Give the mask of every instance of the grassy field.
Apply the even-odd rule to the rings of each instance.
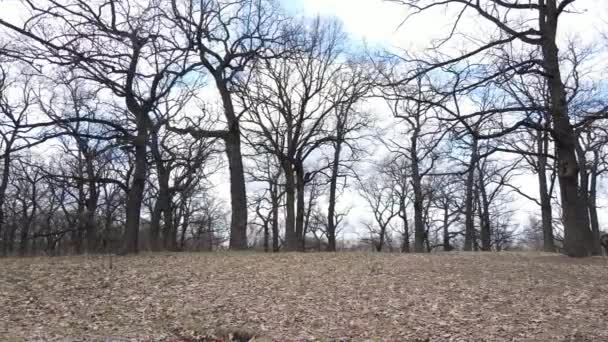
[[[577,260],[564,257],[538,254],[477,254],[401,255],[349,253],[337,254],[286,254],[270,255],[247,253],[230,254],[151,254],[132,257],[113,257],[110,265],[109,257],[87,257],[0,259],[0,341],[206,341],[245,340],[254,335],[256,341],[604,341],[608,341],[608,257]]]

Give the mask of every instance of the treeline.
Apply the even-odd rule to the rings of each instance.
[[[235,251],[255,247],[270,251],[337,250],[339,234],[348,226],[360,226],[359,242],[377,249],[423,252],[435,250],[501,250],[512,247],[519,238],[511,202],[526,200],[539,209],[540,222],[532,231],[542,233],[543,249],[580,257],[601,253],[598,211],[598,187],[606,168],[605,91],[597,76],[597,52],[571,42],[559,51],[558,19],[568,13],[575,0],[550,0],[525,4],[490,1],[398,1],[414,15],[442,6],[455,17],[449,37],[427,52],[363,51],[353,45],[337,20],[325,18],[294,18],[271,0],[133,1],[36,0],[24,3],[25,22],[0,19],[4,37],[0,42],[0,120],[2,176],[0,186],[0,238],[2,254],[131,253],[146,250],[211,250],[228,246]],[[466,19],[483,21],[489,30],[464,43],[458,33]],[[369,217],[359,222],[346,222],[354,194],[367,206]],[[227,174],[229,194],[221,194],[223,174]],[[537,189],[520,188],[522,176]],[[461,50],[450,47],[454,41],[465,45]]]

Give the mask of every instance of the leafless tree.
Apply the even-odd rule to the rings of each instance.
[[[359,192],[366,202],[370,211],[373,214],[374,222],[363,222],[372,237],[370,242],[373,244],[376,251],[380,252],[385,244],[388,231],[393,220],[398,216],[400,211],[399,198],[395,193],[393,180],[377,171],[369,174],[370,176],[360,181],[359,188]]]
[[[218,130],[203,129],[191,126],[181,129],[174,128],[175,132],[188,133],[197,138],[218,138],[224,141],[230,170],[232,215],[230,245],[232,249],[247,249],[247,199],[245,185],[245,175],[241,147],[241,117],[247,111],[236,107],[234,97],[235,85],[242,82],[241,74],[249,70],[256,60],[270,58],[275,54],[270,48],[273,44],[282,42],[290,36],[275,5],[269,1],[245,0],[230,1],[218,0],[195,1],[191,0],[172,0],[170,17],[181,34],[180,43],[183,49],[191,50],[198,57],[194,64],[201,64],[211,77],[221,100],[226,128]]]
[[[418,68],[408,76],[395,81],[400,84],[414,82],[423,74],[441,70],[468,70],[467,80],[456,78],[452,79],[448,96],[456,100],[459,95],[481,85],[489,85],[493,82],[508,82],[515,74],[541,75],[546,81],[549,98],[548,108],[544,106],[540,108],[522,107],[514,101],[508,99],[495,103],[493,107],[483,111],[467,113],[454,106],[448,111],[463,124],[467,126],[465,118],[487,113],[504,116],[510,114],[524,113],[523,119],[513,120],[511,124],[483,133],[469,131],[478,138],[490,138],[502,136],[524,127],[538,127],[525,114],[526,110],[547,110],[551,115],[552,128],[551,133],[555,140],[558,173],[565,232],[564,250],[567,255],[578,257],[588,256],[592,253],[593,237],[588,223],[586,205],[580,195],[579,173],[580,165],[576,155],[576,127],[601,117],[604,113],[602,108],[595,108],[578,120],[571,120],[566,83],[563,79],[563,66],[560,62],[557,35],[559,19],[573,6],[575,0],[542,0],[525,3],[500,1],[480,1],[450,0],[438,2],[429,0],[393,0],[406,6],[413,14],[425,12],[434,8],[443,7],[456,11],[454,17],[454,24],[447,38],[440,40],[435,47],[439,50],[449,40],[457,36],[458,28],[469,14],[482,19],[491,27],[498,29],[498,35],[487,34],[483,37],[475,37],[473,46],[455,56],[437,54],[435,58],[427,58],[422,68]],[[527,51],[524,58],[509,51]],[[479,57],[487,60],[481,68],[477,63]],[[419,64],[421,59],[404,57]],[[519,20],[523,16],[532,20]]]
[[[310,27],[302,30],[294,44],[282,47],[290,51],[280,58],[261,60],[247,83],[248,87],[240,93],[242,106],[248,109],[250,115],[251,129],[260,139],[251,143],[258,147],[262,147],[279,158],[285,179],[286,213],[286,248],[290,250],[301,250],[303,246],[305,213],[305,186],[320,169],[307,171],[305,165],[313,153],[321,147],[336,140],[327,124],[329,118],[335,110],[353,103],[361,96],[361,82],[360,73],[352,73],[348,63],[343,63],[340,59],[345,57],[343,43],[346,39],[339,25],[332,21],[327,22],[318,18],[310,23]]]
[[[14,156],[18,150],[20,150],[27,146],[27,141],[24,141],[23,133],[27,133],[29,130],[23,126],[27,124],[27,117],[31,114],[31,110],[34,104],[34,98],[30,84],[31,78],[26,75],[22,75],[23,79],[20,82],[13,78],[17,75],[10,75],[5,65],[0,64],[0,153],[1,151],[0,160],[2,164],[2,176],[0,180],[0,238],[3,236],[5,227],[5,216],[4,207],[6,200],[7,190],[9,185]],[[5,251],[5,247],[0,247],[1,250]],[[2,244],[6,244],[6,239],[4,239]],[[7,65],[10,67],[16,67],[13,65]]]
[[[422,185],[425,177],[435,169],[435,165],[441,154],[440,150],[444,141],[443,139],[450,131],[439,118],[437,112],[441,107],[432,105],[434,100],[427,98],[434,95],[425,90],[422,78],[404,87],[397,84],[390,84],[382,88],[382,95],[387,101],[394,117],[400,119],[406,128],[403,132],[410,138],[406,143],[396,139],[390,141],[389,145],[393,152],[399,154],[408,160],[409,176],[413,193],[414,221],[414,251],[419,253],[424,251],[425,233],[423,216],[424,208],[424,200]],[[410,97],[416,100],[410,101]]]
[[[152,121],[150,114],[160,101],[170,96],[174,87],[184,75],[198,65],[187,63],[190,52],[173,48],[174,42],[166,34],[166,24],[161,15],[164,11],[160,4],[153,1],[135,4],[130,2],[100,1],[95,3],[79,0],[53,1],[42,0],[26,2],[32,17],[21,27],[0,19],[0,24],[17,35],[15,39],[21,42],[18,56],[34,65],[44,63],[67,67],[73,70],[74,78],[96,83],[108,90],[115,96],[124,100],[124,107],[129,111],[134,133],[124,137],[134,149],[134,166],[131,183],[128,188],[124,246],[123,253],[136,253],[138,249],[138,237],[140,214],[148,167],[146,159],[147,147]]]

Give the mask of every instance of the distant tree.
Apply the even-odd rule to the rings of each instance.
[[[543,238],[542,223],[537,217],[533,216],[529,216],[527,224],[523,228],[521,236],[520,242],[525,248],[535,250],[543,250]]]
[[[372,243],[376,251],[380,252],[386,244],[387,235],[390,231],[392,221],[399,215],[400,208],[399,203],[399,199],[394,190],[394,182],[377,170],[373,172],[366,178],[361,180],[359,186],[359,192],[366,202],[369,209],[373,216],[373,222],[363,222],[370,234]]]

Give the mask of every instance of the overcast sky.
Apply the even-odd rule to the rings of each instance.
[[[350,34],[354,44],[362,47],[366,45],[373,48],[405,49],[411,52],[423,50],[429,48],[431,39],[442,37],[449,31],[452,16],[442,10],[415,17],[401,25],[407,13],[404,6],[381,0],[280,0],[286,8],[294,14],[312,16],[318,15],[338,18],[343,23],[345,31]],[[562,18],[560,35],[561,39],[574,39],[585,45],[598,45],[600,33],[608,31],[608,0],[576,0],[576,14],[568,14]],[[0,0],[0,17],[17,23],[22,16],[20,0]],[[343,201],[342,206],[354,204],[355,208],[349,218],[351,237],[355,226],[359,226],[359,221],[367,215],[361,201],[354,196],[344,196],[350,200]],[[513,205],[522,209],[516,217],[519,222],[524,223],[529,210],[535,206],[523,198]],[[472,33],[485,33],[481,22],[471,19],[461,28]],[[521,180],[521,187],[529,190],[531,195],[536,196],[537,185],[533,175]],[[228,193],[227,176],[218,181],[218,190]],[[608,222],[608,216],[605,212],[603,221]],[[597,73],[598,77],[606,77],[602,73]],[[605,198],[606,189],[601,189]],[[600,210],[601,214],[607,210]]]
[[[407,13],[404,6],[384,0],[281,0],[287,8],[310,15],[333,16],[339,18],[344,24],[345,29],[356,39],[365,39],[372,44],[396,45],[402,47],[409,47],[413,44],[419,44],[422,48],[429,37],[436,36],[440,33],[445,34],[445,30],[450,23],[449,18],[441,9],[432,14],[417,17],[400,27],[400,25]],[[579,13],[565,16],[561,34],[579,34],[586,42],[597,36],[602,27],[608,25],[608,0],[576,0],[574,9]]]

